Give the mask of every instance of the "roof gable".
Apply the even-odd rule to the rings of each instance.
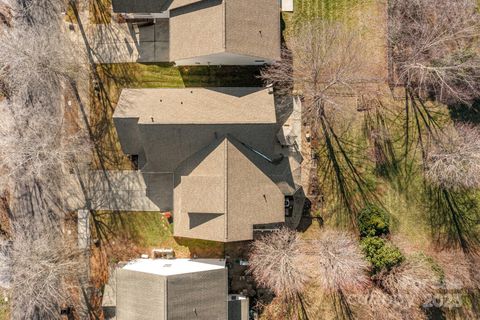
[[[229,136],[214,141],[212,145],[194,155],[180,165],[175,174],[180,181],[175,190],[175,231],[176,235],[219,241],[238,241],[252,239],[253,224],[274,223],[282,222],[284,218],[283,209],[283,194],[273,181],[244,154],[252,152],[233,137]]]

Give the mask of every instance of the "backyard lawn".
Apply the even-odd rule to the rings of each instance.
[[[103,239],[109,258],[112,262],[123,261],[139,257],[142,254],[151,254],[151,250],[155,248],[173,248],[177,257],[189,258],[195,255],[201,258],[219,258],[223,257],[224,247],[223,243],[195,239],[177,238],[173,238],[173,226],[163,214],[158,212],[96,212],[97,221],[92,223],[94,237]],[[100,233],[104,233],[100,237]],[[97,229],[97,224],[100,225]]]
[[[283,13],[284,27],[284,34],[286,39],[300,23],[317,18],[345,23],[359,33],[364,44],[362,55],[368,57],[368,68],[372,82],[385,83],[384,98],[387,105],[394,107],[402,105],[402,101],[393,101],[386,83],[388,70],[387,65],[386,4],[381,0],[296,0],[294,13]],[[380,199],[392,214],[395,226],[395,232],[402,233],[416,243],[424,243],[429,234],[426,222],[420,218],[423,214],[421,206],[412,199],[406,200],[404,194],[367,172],[369,180],[377,186]],[[365,142],[362,134],[364,117],[363,113],[356,112],[354,109],[347,113],[352,114],[352,118],[348,120],[350,133],[347,138],[354,139],[356,144],[366,148]],[[344,108],[350,108],[351,101],[343,100]],[[357,163],[359,168],[369,167],[370,163]],[[318,223],[313,223],[311,228],[318,229]],[[398,123],[400,131],[402,125]],[[311,230],[307,230],[307,237]]]
[[[197,257],[202,258],[224,258],[224,244],[217,242],[173,237],[173,225],[169,223],[162,213],[158,212],[94,212],[95,219],[91,218],[92,239],[102,239],[101,246],[92,246],[90,261],[90,272],[93,286],[101,290],[109,279],[111,267],[118,263],[140,258],[143,253],[151,256],[153,248],[170,248],[174,249],[176,257],[181,258]],[[93,300],[95,305],[99,307],[101,303],[100,297],[96,296]],[[1,301],[0,304],[0,320],[3,320],[1,316]]]

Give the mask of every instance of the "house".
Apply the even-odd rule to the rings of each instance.
[[[149,198],[162,210],[173,211],[175,236],[226,242],[249,240],[253,239],[253,230],[270,225],[279,225],[285,221],[285,198],[294,196],[300,187],[294,182],[288,148],[282,147],[277,136],[283,126],[277,121],[275,97],[269,88],[188,88],[184,89],[123,89],[114,116],[114,121],[123,151],[138,159],[139,168],[145,177]]]
[[[243,295],[237,294],[228,294],[228,320],[250,320],[249,313],[249,298]]]
[[[138,259],[130,262],[123,267],[116,270],[115,290],[116,294],[116,320],[182,320],[187,319],[210,320],[225,320],[228,316],[228,290],[227,271],[224,260],[210,259]]]
[[[149,19],[154,23],[164,23],[167,18],[169,26],[165,29],[169,34],[169,60],[179,65],[259,65],[268,64],[280,59],[281,34],[280,23],[280,5],[278,0],[139,0],[135,1],[125,0],[113,0],[113,8],[114,12],[123,14],[134,19]]]

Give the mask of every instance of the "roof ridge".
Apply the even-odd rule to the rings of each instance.
[[[228,154],[229,142],[228,138],[228,134],[222,138],[225,140],[224,147],[224,180],[225,184],[224,203],[224,213],[225,211],[224,219],[225,223],[224,230],[225,241],[228,241],[228,157],[229,159]]]
[[[226,4],[227,0],[223,0],[222,2],[223,10],[223,21],[222,25],[223,29],[223,46],[224,52],[227,52],[227,36],[226,19]]]

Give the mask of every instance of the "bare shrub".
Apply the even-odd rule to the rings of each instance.
[[[413,91],[415,95],[423,99],[433,97],[443,102],[469,102],[480,94],[480,53],[478,49],[480,24],[480,14],[477,9],[478,5],[477,0],[393,0],[390,5],[390,39],[392,47],[392,53],[398,84],[405,86]]]
[[[404,263],[393,268],[388,272],[382,273],[378,275],[377,280],[380,286],[388,293],[400,301],[403,301],[406,307],[417,308],[423,304],[431,301],[434,293],[438,288],[440,283],[438,277],[434,273],[431,266],[425,261],[419,257],[412,257]]]
[[[478,267],[480,264],[480,257],[476,255],[467,255],[461,250],[443,250],[438,252],[434,252],[433,255],[438,263],[442,270],[444,279],[443,280],[445,289],[455,291],[464,289],[473,290],[480,288],[480,276],[478,273]]]
[[[292,298],[296,299],[298,295],[302,293],[306,285],[309,280],[308,269],[306,265],[306,257],[303,251],[301,240],[296,232],[287,228],[283,228],[253,242],[250,255],[249,264],[249,268],[255,280],[258,284],[271,290],[279,297]]]
[[[301,95],[304,99],[304,113],[303,117],[312,127],[312,133],[318,136],[319,148],[319,171],[325,173],[323,182],[330,189],[333,184],[334,199],[340,203],[341,214],[345,212],[349,215],[341,222],[355,225],[355,213],[367,202],[373,202],[374,198],[361,172],[355,164],[352,150],[357,148],[357,144],[347,137],[341,127],[345,122],[344,114],[338,110],[347,110],[341,99],[347,96],[356,96],[360,90],[366,90],[362,84],[368,80],[363,78],[362,72],[365,67],[361,53],[361,38],[356,30],[338,22],[317,19],[300,23],[287,40],[287,46],[283,51],[283,59],[262,71],[262,77],[268,83],[273,85],[277,93],[284,95],[295,93]],[[344,218],[338,214],[337,218]]]
[[[40,26],[18,25],[0,34],[0,76],[10,89],[8,96],[16,96],[17,101],[25,103],[30,95],[41,96],[47,108],[53,99],[55,101],[70,79],[85,75],[85,67],[83,51],[69,39],[63,26],[58,25],[58,21],[52,20],[49,24]]]
[[[70,167],[77,161],[88,156],[89,145],[88,140],[83,131],[78,128],[72,121],[68,121],[62,113],[41,108],[24,108],[10,104],[5,101],[0,103],[0,111],[2,115],[0,119],[0,171],[3,172],[1,180],[4,186],[9,182],[19,183],[26,180],[31,179],[48,183],[58,175],[67,174]]]
[[[81,262],[82,254],[70,244],[65,242],[61,234],[57,235],[46,233],[37,239],[25,234],[17,233],[12,244],[9,254],[8,266],[11,277],[12,302],[11,303],[12,319],[60,319],[60,308],[74,303],[73,295],[78,294],[78,282],[81,276],[85,272],[84,268],[85,264]]]
[[[317,241],[310,243],[309,249],[314,255],[314,271],[315,279],[323,290],[328,293],[333,293],[339,291],[344,293],[358,291],[367,287],[370,283],[368,275],[369,265],[365,260],[360,250],[357,240],[349,234],[342,232],[329,230],[322,233],[321,238]]]
[[[348,296],[348,301],[354,310],[357,319],[367,319],[390,320],[404,319],[404,317],[400,311],[395,308],[395,302],[392,297],[379,288],[374,286],[367,291],[353,295]]]
[[[467,189],[475,189],[480,187],[480,129],[472,125],[466,124],[462,124],[448,130],[435,141],[433,142],[431,147],[427,154],[427,164],[426,179],[439,188],[456,191]]]
[[[49,23],[53,20],[57,20],[61,13],[66,11],[67,4],[71,0],[4,0],[11,7],[18,22],[23,24],[36,25],[44,25]]]
[[[0,121],[0,170],[3,174],[1,181],[4,186],[10,183],[22,183],[28,180],[48,182],[42,186],[52,186],[51,180],[64,176],[73,163],[81,159],[88,160],[89,143],[83,127],[76,119],[75,110],[65,101],[71,83],[87,74],[84,54],[80,47],[74,44],[67,33],[61,13],[66,7],[66,2],[62,0],[44,0],[16,1],[12,0],[13,21],[11,29],[0,33],[0,77],[4,84],[4,94],[7,98],[0,105],[1,116]]]

